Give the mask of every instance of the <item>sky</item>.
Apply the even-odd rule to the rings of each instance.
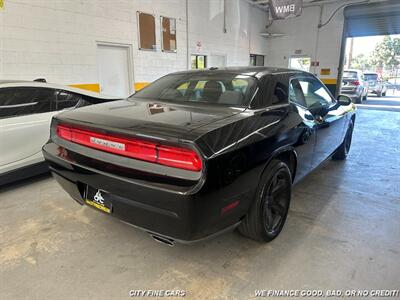
[[[354,38],[353,54],[353,58],[359,54],[363,54],[367,56],[374,50],[377,43],[383,40],[384,36],[371,36],[367,37],[360,37]],[[400,35],[391,35],[392,38],[400,38]],[[347,46],[348,48],[350,44],[348,41]]]

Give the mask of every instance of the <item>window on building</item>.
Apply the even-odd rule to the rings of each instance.
[[[172,18],[165,17],[161,17],[162,43],[162,51],[170,52],[176,52],[177,48],[176,41],[176,19]]]
[[[264,55],[250,54],[250,66],[264,66],[264,57],[265,59]]]
[[[191,68],[194,69],[205,69],[207,66],[207,60],[205,55],[192,55],[191,58]]]
[[[139,35],[139,49],[142,50],[156,50],[156,45],[155,22],[155,18],[153,15],[145,13],[139,12],[137,14],[139,30],[138,29]]]
[[[311,63],[311,58],[306,56],[302,57],[290,57],[289,62],[289,68],[294,69],[302,70],[308,72],[310,71]]]

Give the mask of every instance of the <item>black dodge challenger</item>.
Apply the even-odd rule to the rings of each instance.
[[[311,74],[295,70],[260,67],[233,68],[187,71],[166,75],[127,99],[82,108],[60,114],[53,118],[51,129],[51,139],[43,148],[44,155],[56,180],[79,204],[85,204],[148,232],[157,240],[171,245],[175,242],[194,242],[236,226],[243,235],[259,241],[271,241],[280,233],[288,213],[292,186],[328,158],[345,159],[350,148],[355,117],[355,107],[346,95],[335,99],[321,81]]]

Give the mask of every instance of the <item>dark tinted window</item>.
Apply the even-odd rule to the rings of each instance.
[[[51,111],[51,103],[55,97],[55,92],[53,89],[43,88],[19,87],[14,88],[8,88],[0,89],[0,118],[8,117],[12,117],[25,115],[37,113],[42,113]]]
[[[262,91],[262,97],[257,98],[251,103],[252,108],[256,109],[266,107],[273,105],[288,104],[288,91],[289,87],[288,86],[289,76],[286,74],[270,74],[265,76],[260,80],[260,84]]]
[[[376,74],[364,74],[365,80],[370,81],[368,80],[374,81],[378,80],[378,75]]]
[[[57,95],[56,102],[54,110],[60,110],[68,108],[74,107],[77,105],[81,98],[79,95],[65,91],[59,91]]]
[[[231,73],[219,73],[209,72],[198,74],[170,74],[156,81],[150,85],[136,93],[133,97],[145,98],[157,100],[161,100],[175,102],[184,102],[218,104],[230,106],[247,106],[249,103],[257,87],[256,79],[250,76]]]

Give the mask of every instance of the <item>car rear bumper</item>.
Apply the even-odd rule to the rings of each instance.
[[[43,153],[53,175],[56,180],[68,194],[80,204],[85,205],[85,191],[87,186],[109,193],[112,198],[112,210],[111,215],[125,222],[142,229],[151,234],[155,234],[169,239],[184,243],[196,242],[238,224],[246,211],[245,207],[249,201],[243,201],[233,210],[222,214],[224,207],[237,199],[230,197],[224,198],[220,193],[201,191],[190,194],[148,186],[139,181],[131,180],[91,169],[65,159],[56,152],[53,142],[43,146]],[[238,196],[246,199],[251,196],[247,193]]]

